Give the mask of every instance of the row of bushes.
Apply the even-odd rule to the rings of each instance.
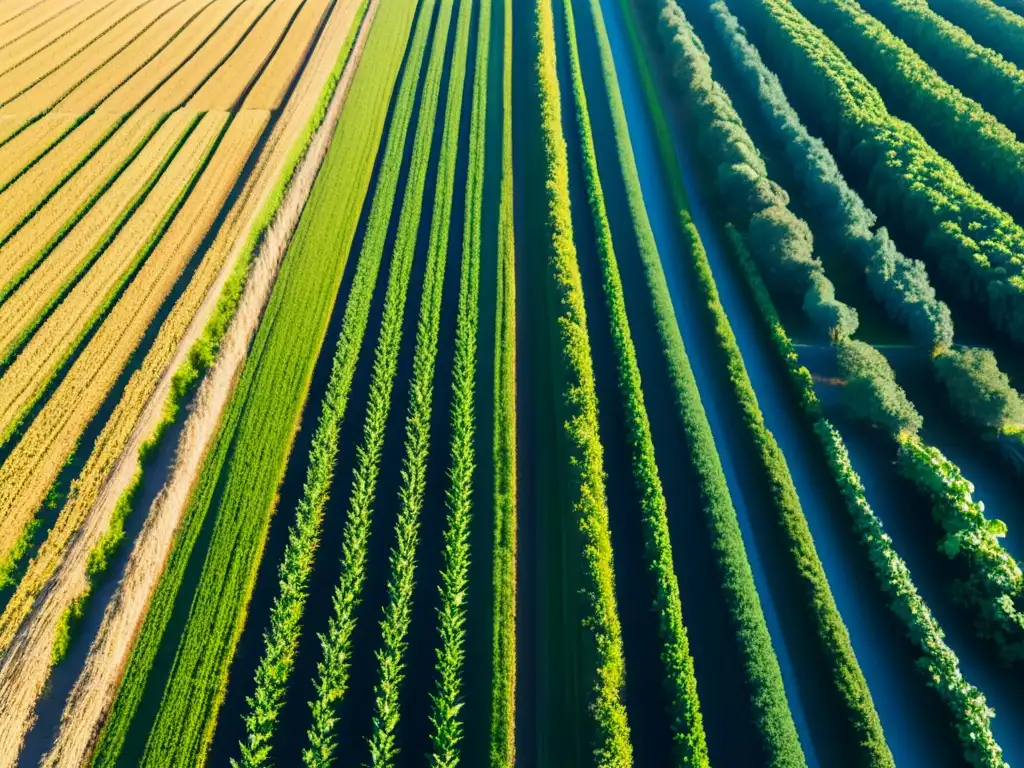
[[[893,765],[892,759],[873,702],[813,543],[785,458],[764,421],[737,344],[717,296],[714,278],[704,254],[694,260],[698,283],[715,317],[715,329],[742,415],[763,481],[770,490],[779,525],[791,557],[791,577],[801,587],[806,619],[819,642],[820,657],[829,670],[835,694],[860,751],[856,760],[863,765]],[[791,284],[793,250],[788,247],[796,234],[810,246],[810,229],[791,212],[779,196],[765,208],[763,199],[741,195],[735,178],[766,188],[773,186],[767,178],[764,163],[726,93],[714,80],[709,59],[697,35],[675,0],[661,0],[660,31],[675,73],[701,153],[715,182],[717,198],[735,222],[748,227],[747,240],[767,269],[784,276],[779,285]],[[767,222],[794,222],[781,238],[770,238],[779,230],[763,226]],[[832,288],[819,264],[814,281]],[[805,311],[813,319],[819,310],[805,302]],[[738,162],[737,151],[742,150],[747,162]],[[853,328],[846,333],[835,333],[841,339],[847,339]]]
[[[944,533],[938,549],[950,559],[965,563],[966,579],[958,584],[957,596],[977,611],[979,632],[994,640],[1006,662],[1015,662],[1024,659],[1024,577],[1020,566],[998,541],[1006,534],[1006,526],[1001,520],[985,518],[983,502],[972,499],[974,487],[941,452],[908,435],[900,441],[898,465],[901,473],[925,491],[932,499],[932,514]]]
[[[590,714],[593,720],[593,753],[596,766],[627,766],[632,763],[633,753],[624,701],[625,669],[620,622],[617,610],[602,449],[598,427],[598,406],[580,271],[577,259],[570,208],[568,158],[561,117],[561,99],[555,57],[554,19],[550,0],[537,0],[537,72],[543,147],[546,166],[545,200],[551,245],[549,264],[558,313],[557,322],[564,392],[560,404],[569,456],[572,508],[581,543],[583,612],[588,654],[595,660],[595,669],[587,670]]]
[[[917,665],[928,684],[934,688],[947,707],[963,748],[963,754],[970,764],[979,768],[1008,768],[992,732],[990,721],[994,714],[980,691],[963,678],[956,653],[945,643],[943,631],[915,587],[908,569],[868,503],[863,485],[852,465],[840,434],[823,416],[810,372],[799,364],[798,355],[781,322],[755,263],[748,253],[740,235],[732,229],[730,239],[735,256],[778,355],[786,367],[803,411],[821,444],[834,479],[843,496],[855,532],[868,557],[880,587],[890,600],[889,607],[904,626],[909,639],[922,653]]]
[[[347,692],[352,638],[366,576],[366,565],[376,489],[398,365],[406,303],[422,208],[422,199],[440,95],[442,70],[453,6],[452,0],[442,0],[433,37],[428,37],[435,4],[431,1],[420,7],[408,59],[392,117],[390,130],[353,286],[361,289],[358,295],[353,292],[343,323],[350,321],[354,334],[349,337],[347,325],[343,325],[338,349],[361,338],[365,332],[371,301],[392,220],[410,123],[415,115],[416,125],[408,174],[397,222],[397,231],[384,299],[383,311],[373,363],[362,440],[357,452],[342,544],[341,573],[332,598],[332,613],[326,634],[320,636],[323,659],[317,664],[316,695],[310,703],[312,722],[307,732],[308,746],[302,753],[306,766],[325,768],[333,762],[337,746],[334,733],[337,705]],[[340,373],[350,387],[357,355],[351,355]],[[414,112],[416,91],[422,77],[422,93],[418,112]],[[429,40],[430,54],[425,66],[423,61]]]
[[[513,0],[504,0],[501,90],[501,162],[496,260],[496,292],[494,352],[493,435],[492,455],[494,474],[493,568],[492,577],[493,603],[491,676],[490,761],[493,768],[513,768],[515,760],[517,537],[516,392],[516,263],[513,202],[512,105]]]
[[[384,128],[390,96],[405,52],[415,3],[392,3],[374,21],[326,156],[281,267],[249,355],[204,464],[126,666],[119,691],[95,748],[93,764],[108,765],[138,759],[134,752],[149,730],[147,759],[178,764],[199,762],[211,735],[224,694],[227,671],[245,618],[272,510],[314,366],[343,273]],[[154,727],[148,730],[139,713],[144,691],[169,673],[153,665],[159,651],[168,652],[176,645],[177,651]],[[202,573],[194,588],[181,595],[186,568],[193,559],[204,526],[211,532]],[[172,611],[185,600],[191,603],[189,619],[180,638],[165,636]]]
[[[932,149],[914,127],[889,115],[877,91],[856,69],[829,38],[806,19],[786,0],[739,0],[732,6],[763,54],[785,83],[789,79],[801,96],[801,110],[813,119],[842,161],[848,161],[867,192],[875,212],[898,223],[904,234],[920,242],[955,289],[984,308],[998,326],[1017,339],[1024,339],[1024,279],[1016,274],[1024,244],[1024,232],[1004,213],[992,206],[962,179],[951,164]]]
[[[1020,67],[1024,68],[1024,18],[992,0],[929,0],[930,5],[946,18],[961,27],[971,35],[975,41],[1000,53],[1004,58]]]
[[[714,551],[714,582],[719,585],[736,641],[736,650],[745,682],[744,693],[750,707],[749,715],[760,738],[760,749],[766,764],[796,767],[806,763],[787,698],[778,661],[765,620],[734,507],[697,383],[688,359],[650,222],[643,206],[634,206],[632,213],[645,281],[672,393],[689,447],[687,468],[695,478]],[[643,43],[627,0],[622,0],[623,15],[656,134],[661,162],[667,169],[677,168],[673,139],[653,79]],[[695,261],[703,255],[703,247],[690,215],[684,185],[677,170],[668,176],[674,204],[680,215],[680,225],[688,250],[687,256]],[[635,187],[632,199],[637,199],[639,183],[634,165],[622,163],[628,186]]]
[[[937,13],[926,0],[863,0],[864,7],[904,40],[949,83],[977,102],[1018,136],[1024,135],[1024,72],[997,52],[975,42],[969,34]]]
[[[449,82],[434,192],[435,201],[428,240],[427,255],[415,341],[406,425],[405,456],[398,493],[400,503],[395,526],[396,545],[391,552],[387,596],[382,623],[382,643],[376,654],[379,670],[369,748],[372,766],[394,767],[398,753],[395,735],[401,712],[399,693],[404,674],[408,632],[412,617],[413,593],[420,522],[426,491],[434,382],[453,199],[469,41],[472,3],[460,2],[453,48],[448,66]],[[419,207],[424,191],[433,130],[425,130],[422,120],[434,121],[434,111],[425,104],[421,109],[406,194],[397,238],[396,255],[408,248],[410,265],[416,248],[419,212],[411,216],[406,229],[405,206]],[[451,2],[444,0],[439,14],[428,76],[433,76],[436,56],[438,78],[444,61],[444,43],[448,35]],[[463,600],[462,588],[446,579],[441,587],[442,617]],[[445,550],[465,584],[469,553]],[[461,649],[450,649],[455,665],[443,665],[443,674],[458,680]],[[396,377],[400,332],[396,337],[389,377]],[[468,510],[465,506],[456,513],[468,528]],[[453,627],[456,640],[459,634],[457,618]],[[456,725],[449,721],[445,736]],[[378,390],[376,380],[370,386],[375,394]],[[463,531],[462,546],[469,532]],[[431,89],[429,79],[424,95]],[[471,413],[472,392],[468,404]]]
[[[655,456],[655,450],[641,383],[641,376],[627,316],[624,293],[614,248],[598,166],[580,61],[576,27],[571,2],[564,2],[570,71],[588,199],[597,239],[596,248],[601,270],[602,286],[610,320],[621,406],[629,434],[632,474],[639,493],[647,569],[650,573],[662,647],[660,654],[664,670],[663,686],[667,694],[672,735],[680,766],[710,766],[697,688],[697,682],[683,615],[678,581],[674,565],[666,502]],[[630,139],[610,45],[599,0],[592,0],[590,7],[596,30],[603,77],[612,114],[613,128],[620,164],[636,169],[631,146],[619,146]],[[639,186],[626,182],[626,193],[632,210],[644,206]]]
[[[932,146],[955,165],[962,176],[995,204],[988,215],[994,218],[1005,215],[996,206],[1015,215],[1024,214],[1024,195],[1020,181],[1024,168],[1024,146],[1010,129],[944,79],[912,48],[854,0],[793,0],[794,5],[833,40],[879,92],[894,113],[906,116]],[[1020,272],[1020,264],[1015,264],[1015,274]]]

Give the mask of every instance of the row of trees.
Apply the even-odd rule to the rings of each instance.
[[[801,198],[823,224],[839,232],[839,244],[843,254],[864,270],[867,286],[893,320],[908,329],[914,343],[932,353],[938,378],[947,386],[951,399],[963,417],[982,430],[1001,430],[1024,423],[1024,414],[1019,397],[989,350],[953,348],[954,327],[949,308],[938,299],[923,263],[902,255],[884,227],[876,227],[876,216],[846,181],[827,146],[806,130],[776,75],[768,69],[757,50],[723,0],[717,0],[711,6],[712,18],[738,74],[755,95],[766,124],[779,139],[800,183]]]
[[[733,233],[733,249],[777,353],[786,366],[805,415],[810,422],[823,449],[832,475],[842,495],[860,544],[865,550],[881,589],[889,599],[889,607],[904,627],[908,638],[920,653],[918,668],[948,708],[968,762],[978,768],[1007,768],[989,723],[994,714],[986,703],[984,695],[963,676],[957,655],[946,643],[942,629],[917,590],[906,563],[900,557],[867,500],[864,486],[852,465],[841,435],[823,415],[810,372],[801,365],[795,348],[782,325],[774,305],[757,268],[738,233]]]
[[[717,199],[734,222],[747,229],[747,240],[758,262],[766,267],[778,287],[787,289],[795,285],[803,292],[805,313],[836,338],[848,338],[856,328],[856,312],[835,299],[833,287],[813,253],[811,233],[806,223],[791,213],[785,192],[768,178],[763,160],[724,90],[714,79],[709,58],[692,26],[675,0],[661,0],[660,32],[701,153],[714,177]],[[706,255],[701,251],[695,261],[696,279],[715,318],[716,341],[723,354],[752,448],[753,466],[762,468],[787,551],[791,552],[791,577],[800,590],[809,631],[817,638],[820,663],[829,673],[837,703],[857,747],[854,760],[859,765],[884,766],[894,764],[867,686],[855,657],[846,628],[836,606],[782,451],[766,426],[738,346],[723,312]]]
[[[853,0],[794,0],[793,4],[828,35],[878,91],[892,111],[912,123],[935,149],[954,164],[961,175],[995,205],[989,216],[1006,218],[1005,210],[1017,216],[1024,216],[1024,188],[1020,183],[1024,169],[1024,147],[1011,130],[945,80],[906,43]]]
[[[1018,136],[1024,135],[1024,72],[997,52],[976,42],[968,33],[933,10],[926,0],[863,0],[864,8],[872,13],[908,44],[949,83],[980,104]]]
[[[1021,16],[991,0],[929,0],[930,5],[950,21],[961,27],[971,35],[975,41],[996,51],[1019,67],[1024,68],[1024,17]]]

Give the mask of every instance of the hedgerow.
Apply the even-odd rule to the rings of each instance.
[[[1024,17],[1021,16],[991,0],[929,0],[930,4],[947,19],[961,27],[972,36],[975,41],[996,51],[1019,67],[1024,67]]]
[[[707,256],[702,248],[693,250],[693,268],[699,291],[714,320],[714,332],[749,438],[752,462],[769,493],[789,554],[790,577],[799,585],[806,619],[818,640],[819,661],[828,669],[833,693],[860,751],[849,758],[863,765],[894,765],[866,683],[815,548],[786,460],[772,433],[767,428],[735,338],[720,300]],[[759,153],[724,90],[713,78],[710,62],[697,35],[675,0],[659,0],[654,7],[661,7],[660,29],[666,50],[674,64],[674,77],[683,94],[702,157],[716,180],[714,187],[722,206],[733,212],[733,217],[751,228],[747,239],[762,252],[761,262],[771,265],[788,258],[783,252],[793,235],[784,233],[776,243],[767,242],[755,225],[755,217],[769,209],[788,212],[786,195],[781,189],[768,200],[754,195],[740,195],[741,185],[764,189],[772,186]],[[819,264],[814,273],[825,286],[821,295],[829,297],[832,288]],[[852,333],[852,323],[846,323],[847,332],[835,334],[844,339]],[[801,221],[789,213],[790,221]]]
[[[689,446],[689,470],[694,473],[713,547],[717,577],[735,635],[751,717],[761,738],[761,750],[767,763],[780,766],[802,766],[806,763],[786,697],[778,662],[767,627],[717,449],[685,349],[650,222],[642,202],[635,163],[622,163],[628,187],[633,187],[631,211],[644,276],[672,392]],[[676,161],[671,135],[630,9],[623,3],[625,25],[638,66],[641,82],[653,122],[662,163],[670,169]],[[702,247],[691,217],[679,173],[668,175],[689,258]]]
[[[660,655],[664,670],[663,686],[667,692],[673,740],[678,751],[679,766],[705,766],[710,765],[693,661],[683,617],[678,581],[674,565],[666,502],[657,465],[648,414],[644,401],[640,372],[626,311],[625,300],[600,178],[581,68],[572,2],[564,1],[573,97],[583,159],[586,189],[597,238],[596,248],[601,268],[603,290],[609,314],[623,414],[629,433],[633,479],[640,494],[647,566],[651,578],[662,646]],[[604,78],[614,119],[623,121],[616,126],[616,143],[629,139],[609,42],[599,2],[591,2]],[[631,146],[619,150],[620,160],[635,165]],[[630,203],[644,205],[634,197]]]
[[[583,543],[582,555],[585,636],[594,654],[596,668],[585,673],[591,675],[589,703],[594,735],[593,755],[597,766],[627,766],[632,764],[632,747],[623,696],[625,671],[620,624],[616,605],[611,543],[603,466],[604,458],[598,430],[597,399],[580,272],[576,253],[570,209],[568,159],[561,118],[561,99],[555,59],[554,19],[550,0],[537,0],[537,73],[544,155],[547,166],[545,193],[551,247],[549,261],[558,314],[557,319],[565,389],[561,406],[565,415],[564,424],[570,458],[570,484],[574,512]]]
[[[895,550],[892,541],[868,503],[863,485],[852,465],[841,435],[824,417],[810,372],[800,364],[798,355],[778,316],[775,306],[739,233],[729,228],[731,252],[735,256],[780,360],[785,364],[797,398],[823,449],[833,478],[842,494],[855,532],[868,557],[879,586],[890,600],[889,607],[906,629],[908,638],[921,653],[917,665],[928,685],[934,688],[948,709],[966,758],[970,764],[982,768],[1009,768],[992,733],[990,721],[994,715],[981,692],[963,677],[956,654],[944,641],[944,633],[914,585],[908,567]]]
[[[748,33],[782,80],[798,84],[802,104],[809,105],[804,117],[813,119],[840,160],[856,170],[875,212],[898,223],[901,233],[923,244],[923,249],[956,292],[985,309],[996,325],[1018,340],[1024,339],[1024,278],[1021,273],[1024,233],[1006,213],[993,206],[964,181],[952,164],[934,151],[914,127],[890,115],[880,95],[831,40],[799,13],[788,0],[738,0],[732,6],[745,25]]]
[[[513,768],[515,760],[517,538],[516,391],[516,262],[513,205],[512,110],[512,0],[504,0],[501,103],[502,127],[502,156],[499,196],[494,353],[494,432],[492,454],[494,468],[493,589],[492,654],[491,670],[492,694],[490,733],[490,758],[493,768]]]

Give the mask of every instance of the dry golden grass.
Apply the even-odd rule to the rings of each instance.
[[[126,79],[136,79],[129,76],[145,64],[150,57],[176,33],[182,30],[176,39],[185,38],[193,47],[199,43],[192,28],[181,30],[212,1],[210,0],[184,0],[172,6],[167,0],[159,0],[156,4],[162,6],[166,12],[157,23],[147,29],[125,47],[112,59],[94,71],[54,107],[62,111],[82,113],[97,106],[113,93]],[[150,77],[141,79],[148,84],[147,91],[159,81]],[[115,107],[104,104],[102,108],[118,111]],[[128,109],[138,103],[137,98]]]
[[[37,258],[40,252],[61,230],[72,215],[80,209],[131,153],[159,119],[159,115],[144,113],[133,117],[120,129],[113,140],[109,141],[16,232],[0,249],[0,290]],[[0,230],[0,237],[8,234],[9,230]]]
[[[45,0],[41,2],[34,0],[30,2],[4,2],[3,7],[3,16],[5,20],[0,26],[0,40],[13,40],[42,23],[53,23],[65,10],[82,0]]]
[[[115,26],[103,33],[78,53],[51,72],[52,62],[48,57],[40,57],[33,66],[19,67],[0,77],[0,101],[5,111],[31,115],[36,115],[47,111],[81,80],[127,46],[136,38],[168,8],[166,0],[155,0],[139,7]]]
[[[101,255],[62,302],[45,321],[0,379],[0,443],[6,440],[26,409],[34,402],[52,379],[56,370],[76,346],[81,336],[95,320],[95,314],[109,299],[109,295],[123,279],[125,272],[149,243],[190,177],[194,174],[223,123],[222,115],[211,115],[196,128],[150,193]],[[5,553],[0,545],[0,562]]]
[[[165,111],[189,98],[205,76],[226,57],[230,57],[230,51],[271,0],[247,0],[238,9],[212,37],[202,49],[179,69],[172,78],[159,89],[146,103],[146,108],[158,111]]]
[[[73,5],[64,12],[48,22],[40,24],[19,38],[0,48],[0,73],[4,73],[32,57],[47,56],[54,63],[75,53],[92,39],[86,30],[104,30],[127,12],[125,0],[84,0]],[[135,4],[143,0],[130,0]],[[96,32],[90,34],[95,37]]]
[[[222,143],[195,188],[153,252],[21,438],[0,471],[0,557],[5,556],[42,503],[49,488],[88,423],[106,396],[156,315],[158,309],[213,222],[252,149],[235,140],[230,144]],[[225,113],[209,113],[197,130],[222,126],[229,116]]]
[[[273,110],[278,109],[287,88],[310,46],[315,44],[314,34],[330,5],[330,0],[307,0],[288,32],[277,52],[260,74],[258,80],[242,104],[242,109],[266,109]],[[338,4],[350,8],[359,4],[349,0],[345,0]]]
[[[0,189],[7,184],[29,163],[37,158],[74,123],[78,116],[61,112],[46,115],[0,148]],[[12,130],[19,126],[10,123]]]
[[[234,9],[247,0],[217,0],[202,11],[186,26],[184,30],[139,71],[104,100],[101,108],[113,112],[125,112],[139,104],[156,84],[179,68],[199,45],[225,18]],[[176,101],[154,93],[154,98],[147,102],[145,109],[156,111],[167,111],[178,106],[196,86],[204,73],[197,70],[192,73],[192,86]],[[161,89],[166,93],[173,81],[181,78],[175,74]],[[72,93],[68,99],[76,97]]]
[[[0,232],[7,232],[36,207],[46,191],[51,190],[99,140],[116,125],[117,115],[97,113],[87,119],[4,191],[0,196]]]
[[[231,109],[249,84],[258,77],[263,66],[268,60],[275,46],[285,33],[286,27],[300,4],[300,0],[278,0],[255,26],[240,46],[192,98],[189,103],[192,109]]]
[[[0,306],[0,359],[6,358],[12,347],[33,324],[59,291],[101,243],[109,229],[131,204],[151,176],[158,168],[194,117],[182,109],[171,116],[117,180],[23,283]],[[131,261],[124,256],[124,242],[120,237],[110,246],[116,269]],[[180,169],[169,168],[168,186],[191,174],[187,171],[189,160],[185,159]],[[87,316],[87,307],[80,305],[69,308],[69,312],[82,314],[82,322]],[[164,198],[173,199],[175,192],[172,186],[169,196],[165,187]],[[161,205],[160,200],[154,200],[153,207]],[[144,234],[140,226],[137,234]],[[118,243],[123,249],[117,253]],[[127,235],[128,227],[121,233]],[[0,391],[4,388],[0,379]]]

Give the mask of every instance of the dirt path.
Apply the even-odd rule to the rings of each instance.
[[[55,745],[47,757],[47,764],[80,764],[118,687],[122,667],[170,548],[187,496],[207,446],[213,436],[269,294],[280,263],[330,141],[344,97],[364,44],[366,24],[334,95],[325,120],[315,136],[254,263],[236,318],[230,327],[217,362],[201,386],[180,443],[171,476],[152,507],[90,653],[83,672],[71,694]],[[23,739],[34,719],[35,702],[46,683],[55,628],[68,603],[85,588],[84,569],[90,549],[107,528],[114,505],[136,472],[138,448],[159,422],[172,377],[215,306],[220,289],[230,273],[236,251],[230,258],[195,316],[177,352],[147,404],[127,446],[61,564],[38,597],[33,610],[19,630],[0,663],[0,718],[7,726],[0,734],[0,765],[14,765]],[[290,139],[275,160],[254,172],[250,188],[258,193],[242,232],[246,232],[273,186],[291,144]],[[295,125],[286,120],[279,122],[282,134],[294,132]],[[304,125],[308,110],[298,110],[298,128]],[[323,78],[310,85],[317,94]],[[376,9],[375,2],[368,11],[368,23]],[[347,29],[338,34],[339,47]]]

